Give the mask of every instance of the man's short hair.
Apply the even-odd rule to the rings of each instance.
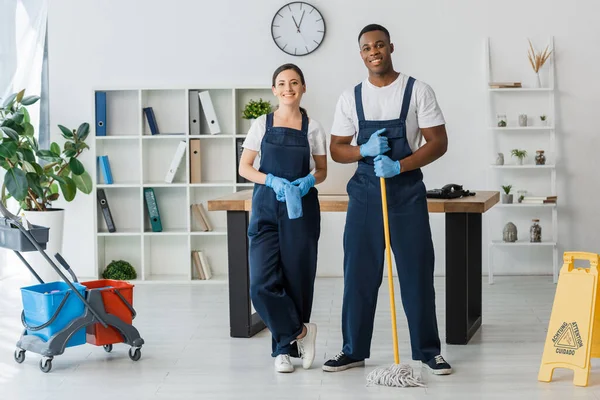
[[[360,31],[360,32],[358,36],[358,41],[360,41],[361,36],[365,33],[372,31],[380,31],[384,32],[384,33],[388,39],[389,42],[390,40],[390,35],[388,30],[384,27],[378,24],[370,24],[366,26]]]

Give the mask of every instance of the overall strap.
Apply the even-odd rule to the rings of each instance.
[[[266,128],[268,129],[273,127],[273,115],[275,115],[271,112],[272,113],[268,113],[266,119]]]
[[[402,107],[400,116],[400,120],[404,122],[406,119],[408,115],[408,110],[410,105],[410,101],[412,94],[413,89],[413,85],[415,80],[413,77],[409,77],[405,90],[402,102]]]
[[[361,122],[365,120],[364,112],[363,108],[362,99],[362,82],[357,85],[356,85],[354,90],[355,96],[356,109],[357,113],[358,121]]]
[[[308,133],[308,129],[309,121],[307,116],[303,111],[302,113],[302,125],[301,129],[303,133],[307,135]]]

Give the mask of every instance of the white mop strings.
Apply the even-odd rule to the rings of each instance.
[[[425,385],[419,378],[414,376],[412,368],[406,364],[394,364],[389,367],[381,367],[374,370],[367,376],[367,386],[370,384],[375,384],[392,387],[425,387]]]

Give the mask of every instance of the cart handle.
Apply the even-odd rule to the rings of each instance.
[[[135,310],[132,306],[125,298],[120,292],[118,289],[114,289],[114,293],[119,297],[129,310],[130,311],[132,315],[132,319],[136,319],[135,318],[137,314]]]
[[[38,331],[45,328],[54,322],[54,321],[58,316],[61,310],[65,304],[71,292],[66,292],[66,293],[58,307],[50,319],[50,320],[43,324],[38,326],[31,326],[26,323],[25,319],[24,310],[22,311],[21,316],[21,321],[23,325],[27,330],[34,331]]]

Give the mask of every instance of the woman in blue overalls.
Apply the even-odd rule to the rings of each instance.
[[[272,90],[279,102],[277,110],[258,118],[253,124],[245,141],[239,169],[240,175],[255,183],[252,201],[252,209],[248,232],[249,241],[250,293],[254,307],[272,334],[272,355],[275,359],[275,369],[279,372],[293,372],[294,368],[289,356],[303,358],[303,368],[310,368],[315,357],[316,324],[309,323],[313,299],[313,290],[316,273],[318,240],[320,235],[320,208],[315,185],[323,181],[327,174],[326,145],[326,135],[318,122],[308,118],[306,111],[300,107],[301,98],[306,89],[304,78],[301,70],[293,64],[284,64],[276,70],[272,79]],[[302,216],[288,215],[288,206],[291,201],[301,206]],[[260,153],[260,165],[258,170],[253,167],[255,158]],[[292,196],[291,185],[299,187],[298,195]]]

